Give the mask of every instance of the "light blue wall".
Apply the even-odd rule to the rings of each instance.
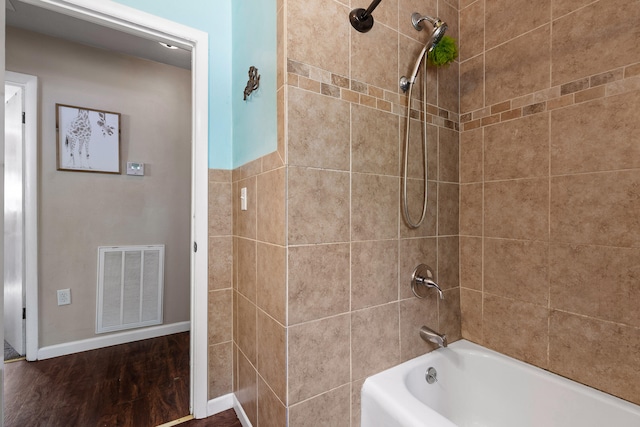
[[[276,0],[182,0],[178,2],[171,0],[114,0],[122,4],[207,32],[209,36],[210,61],[209,90],[209,168],[232,169],[277,149],[276,58]],[[247,101],[243,101],[243,92],[248,79],[248,70],[251,65],[256,66],[261,76],[260,87]]]
[[[182,0],[178,2],[171,0],[114,0],[120,3],[172,21],[204,31],[209,34],[209,150],[209,167],[219,169],[229,169],[233,168],[232,151],[232,140],[231,71],[231,43],[232,33],[231,4],[232,0]],[[275,25],[272,29],[275,35]]]
[[[237,167],[277,149],[277,122],[276,75],[277,71],[276,56],[276,0],[233,0],[232,5],[232,19],[233,23],[232,34],[233,43],[232,62],[232,80],[233,136],[233,166]],[[248,71],[251,65],[257,67],[261,77],[259,89],[251,94],[245,102],[243,99],[243,93],[248,81]]]

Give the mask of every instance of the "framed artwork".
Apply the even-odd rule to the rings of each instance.
[[[57,169],[65,171],[91,172],[120,174],[120,114],[116,113],[60,104],[56,104],[57,156]]]

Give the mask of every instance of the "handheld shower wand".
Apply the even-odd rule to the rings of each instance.
[[[400,80],[400,88],[406,93],[410,86],[414,83],[424,56],[428,54],[443,37],[448,28],[447,24],[439,18],[435,18],[428,16],[423,16],[416,12],[411,15],[412,24],[416,30],[421,31],[424,29],[423,22],[426,21],[433,25],[433,30],[431,36],[419,55],[410,78],[402,76]]]

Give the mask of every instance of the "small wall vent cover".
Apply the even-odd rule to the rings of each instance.
[[[164,245],[138,246],[98,247],[98,277],[96,333],[103,333],[162,324],[163,320],[163,297]]]

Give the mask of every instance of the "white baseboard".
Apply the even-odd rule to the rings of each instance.
[[[241,405],[234,393],[230,393],[208,401],[207,408],[207,417],[211,416],[229,409],[234,409],[239,420],[243,427],[253,427]]]
[[[185,332],[190,330],[190,321],[186,321],[170,324],[157,326],[117,333],[76,341],[44,347],[38,349],[38,360],[42,360],[60,356],[122,344],[176,333]]]
[[[237,398],[234,393],[233,397],[234,399],[234,409],[238,418],[241,423],[243,427],[252,427],[252,425],[247,416],[245,412]]]

